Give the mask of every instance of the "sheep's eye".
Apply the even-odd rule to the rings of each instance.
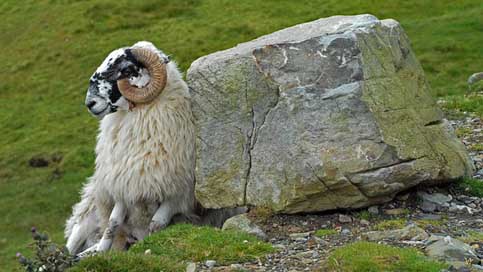
[[[133,65],[129,65],[129,66],[122,67],[120,71],[122,76],[127,77],[135,76],[136,74],[136,70],[134,66]]]

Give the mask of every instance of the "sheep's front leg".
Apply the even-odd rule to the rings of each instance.
[[[114,206],[109,219],[108,226],[105,230],[97,248],[97,251],[105,251],[110,249],[112,245],[115,236],[120,227],[124,221],[127,212],[124,204],[119,202],[114,205]]]
[[[167,200],[163,202],[162,202],[152,218],[149,228],[149,233],[151,234],[165,228],[168,225],[172,218],[174,214],[176,214],[178,209],[176,207],[172,201],[168,200]]]

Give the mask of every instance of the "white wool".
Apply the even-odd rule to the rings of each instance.
[[[192,214],[195,204],[194,189],[195,135],[188,88],[175,64],[171,61],[167,66],[167,83],[165,89],[154,101],[144,105],[138,105],[130,111],[122,110],[106,115],[101,122],[97,139],[96,152],[95,172],[84,187],[81,202],[74,206],[72,216],[67,223],[65,234],[68,239],[67,246],[72,253],[76,253],[88,247],[98,240],[102,231],[107,225],[114,203],[122,202],[128,207],[127,220],[123,228],[123,237],[118,237],[118,248],[125,245],[126,235],[132,235],[141,240],[147,234],[148,226],[159,204],[168,201],[175,203],[174,213]],[[134,45],[151,49],[164,57],[151,43],[141,42]]]

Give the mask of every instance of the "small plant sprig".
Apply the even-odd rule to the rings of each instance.
[[[47,234],[38,232],[35,227],[32,227],[31,231],[34,242],[33,244],[35,252],[35,256],[32,258],[28,258],[19,253],[16,254],[18,260],[27,272],[62,272],[73,266],[76,261],[76,257],[69,253],[66,247],[60,247],[52,242],[49,238]]]

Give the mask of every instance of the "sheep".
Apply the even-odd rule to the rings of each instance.
[[[112,248],[123,249],[133,242],[143,239],[147,235],[164,228],[169,224],[174,215],[181,214],[191,222],[200,223],[212,221],[218,224],[229,216],[246,211],[242,208],[222,211],[208,211],[204,219],[200,219],[198,205],[194,196],[195,176],[195,134],[188,87],[174,62],[151,43],[143,41],[127,47],[112,51],[91,77],[85,103],[91,114],[101,119],[96,149],[95,172],[83,188],[81,201],[73,207],[73,212],[66,225],[65,234],[67,241],[67,247],[70,252],[82,256],[91,252],[108,250]]]

